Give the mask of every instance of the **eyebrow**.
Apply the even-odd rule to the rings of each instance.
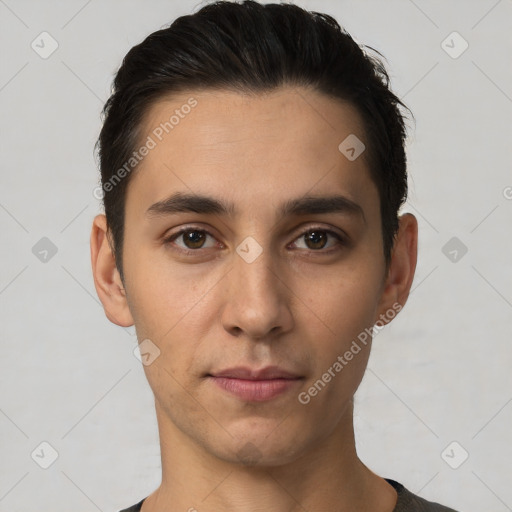
[[[189,212],[204,214],[212,214],[233,217],[237,211],[233,202],[222,201],[215,198],[199,194],[177,192],[163,200],[155,203],[147,209],[146,214],[149,218]],[[281,205],[278,212],[279,217],[296,216],[315,214],[342,213],[357,217],[358,216],[366,223],[364,212],[361,206],[347,197],[340,195],[318,196],[307,195],[302,197],[288,200]]]

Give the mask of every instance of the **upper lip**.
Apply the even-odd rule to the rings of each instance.
[[[270,366],[260,369],[252,369],[248,367],[234,367],[209,374],[214,377],[235,378],[249,380],[268,380],[281,378],[282,379],[295,379],[300,378],[300,376],[276,366]]]

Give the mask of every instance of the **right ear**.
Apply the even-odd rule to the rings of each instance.
[[[129,309],[124,288],[107,236],[108,231],[106,217],[103,213],[94,217],[90,240],[91,260],[95,287],[99,298],[103,305],[106,316],[114,324],[124,327],[128,327],[134,324],[133,318]]]

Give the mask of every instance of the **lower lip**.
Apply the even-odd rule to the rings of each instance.
[[[244,379],[220,377],[211,377],[217,386],[244,400],[258,402],[270,400],[284,393],[294,387],[301,380],[300,378],[292,379],[249,380]]]

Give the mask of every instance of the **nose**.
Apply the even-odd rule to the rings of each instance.
[[[222,322],[225,329],[232,335],[237,337],[245,335],[250,340],[268,340],[291,329],[293,322],[293,318],[290,309],[290,298],[293,287],[287,282],[287,276],[276,257],[272,257],[270,250],[265,249],[252,261],[235,253],[233,259],[233,268],[226,274],[225,289],[226,297],[222,314]]]

